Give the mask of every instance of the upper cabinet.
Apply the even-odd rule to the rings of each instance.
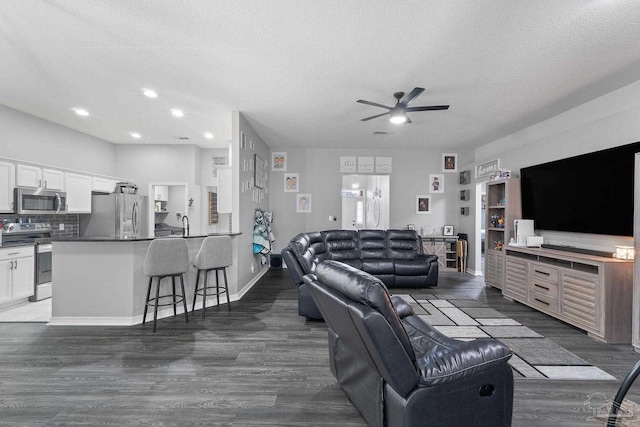
[[[13,212],[14,195],[15,179],[15,167],[13,163],[0,162],[0,212]]]
[[[64,173],[67,202],[67,213],[91,213],[91,194],[93,183],[92,177],[87,175],[82,175],[70,173]]]
[[[113,193],[115,189],[116,181],[112,179],[99,177],[93,177],[92,182],[92,191],[96,192],[109,193]]]
[[[169,195],[169,186],[165,185],[156,185],[158,186],[154,186],[155,198],[156,201],[168,201]]]
[[[20,187],[39,188],[43,188],[60,191],[64,190],[64,174],[62,171],[37,167],[37,166],[18,164],[16,168],[16,186]]]

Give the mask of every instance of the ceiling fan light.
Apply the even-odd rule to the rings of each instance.
[[[395,111],[390,114],[390,122],[396,124],[402,124],[406,122],[407,118],[406,114],[402,111]]]

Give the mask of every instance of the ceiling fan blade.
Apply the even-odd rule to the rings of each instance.
[[[367,121],[376,118],[384,116],[390,114],[387,112],[384,113],[376,115],[361,119],[361,121]]]
[[[357,100],[356,102],[365,104],[382,108],[389,110],[390,110],[393,108],[377,103],[364,100]]]
[[[439,106],[427,106],[413,107],[409,107],[404,110],[407,112],[425,111],[440,110],[447,110],[449,107],[449,105],[441,105]]]
[[[411,92],[404,96],[400,102],[402,104],[406,106],[408,103],[422,93],[425,89],[423,88],[415,87]]]

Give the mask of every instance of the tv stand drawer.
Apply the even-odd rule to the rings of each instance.
[[[550,267],[545,265],[535,263],[531,263],[529,272],[532,279],[542,280],[548,283],[555,284],[557,290],[557,286],[559,277],[559,272],[557,268]]]
[[[541,309],[544,311],[549,311],[553,313],[558,313],[558,302],[557,298],[553,298],[548,295],[536,292],[530,289],[529,294],[529,303],[533,306]]]

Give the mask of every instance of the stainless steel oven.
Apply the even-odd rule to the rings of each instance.
[[[21,188],[15,188],[15,210],[17,214],[54,214],[66,212],[66,193],[62,192],[43,189]]]
[[[52,245],[50,242],[46,242],[47,239],[37,239],[35,246],[35,282],[34,295],[29,299],[32,301],[38,301],[52,296]]]

